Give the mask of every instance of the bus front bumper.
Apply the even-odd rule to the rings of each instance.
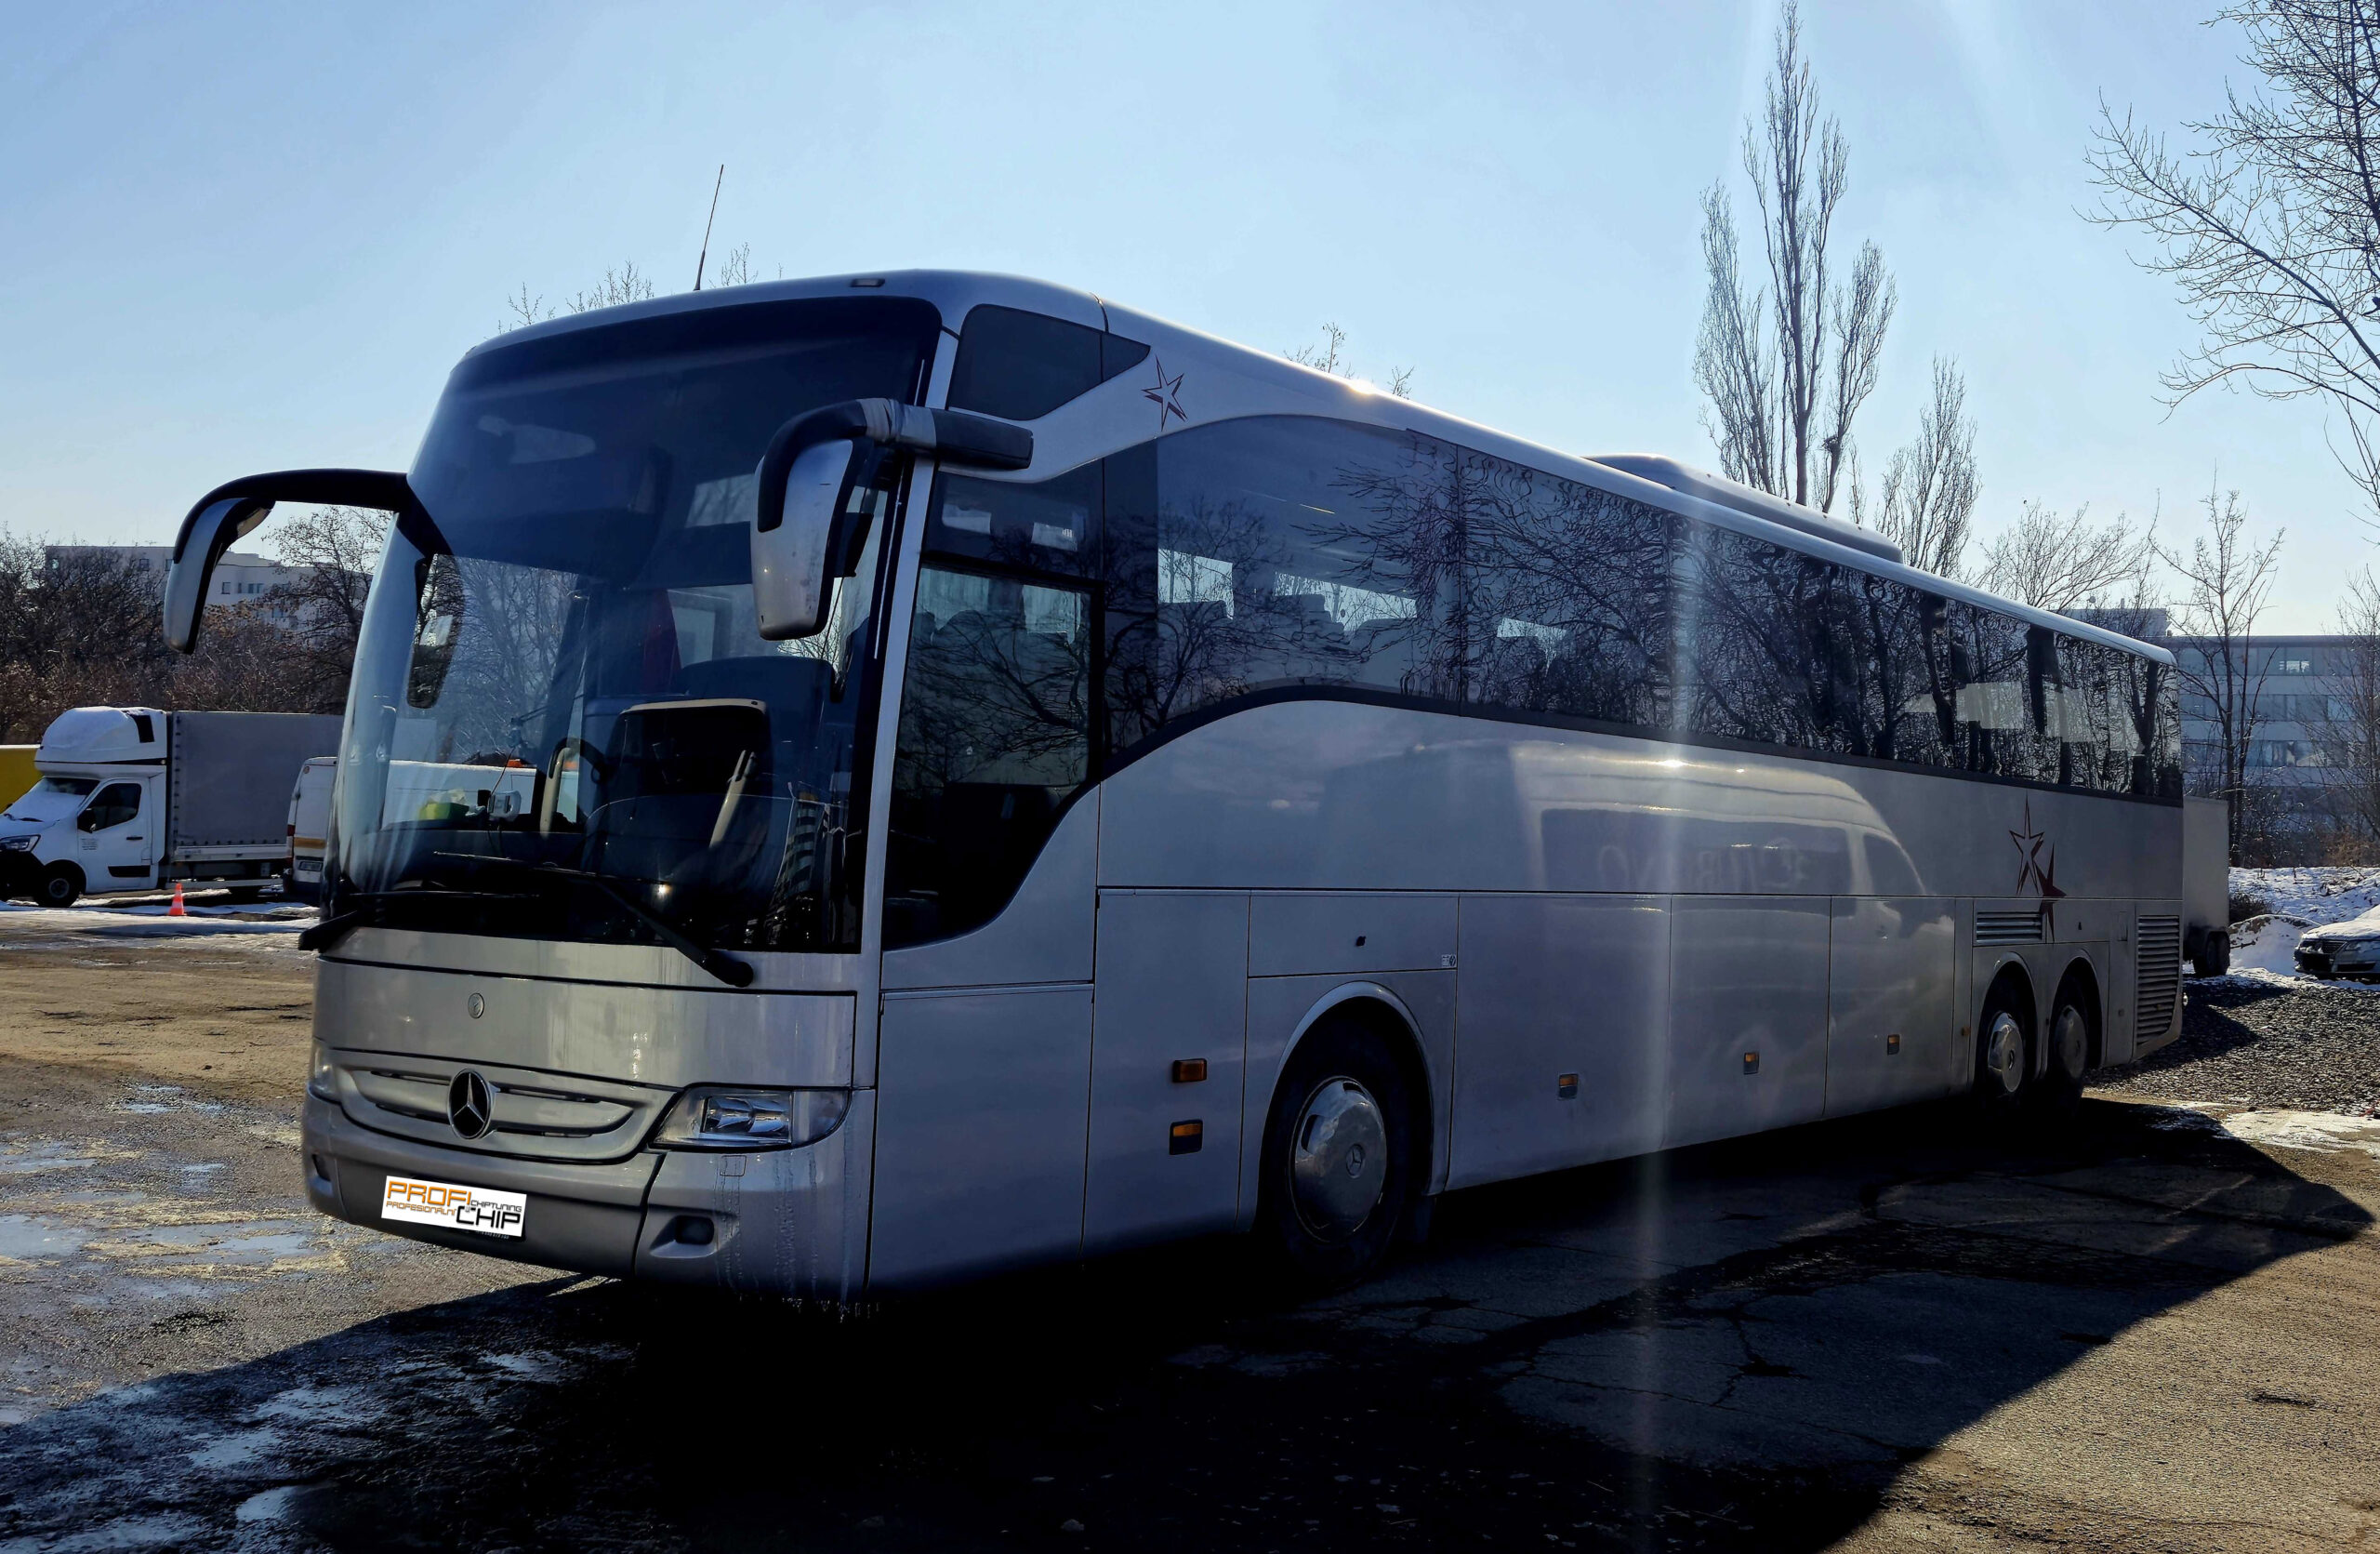
[[[357,1125],[337,1105],[309,1094],[302,1115],[301,1162],[308,1199],[319,1211],[364,1227],[432,1243],[575,1272],[676,1281],[830,1303],[855,1301],[864,1291],[868,1164],[872,1152],[873,1092],[858,1091],[841,1125],[829,1136],[800,1149],[737,1153],[644,1150],[615,1162],[576,1163],[525,1161],[398,1138]],[[524,1195],[520,1236],[499,1236],[383,1217],[390,1176]]]

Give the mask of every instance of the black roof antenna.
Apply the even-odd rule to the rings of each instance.
[[[707,244],[715,219],[720,189],[723,182],[724,164],[720,166],[714,190],[714,196],[707,224],[693,290],[698,293],[701,288],[704,270],[707,260]]]

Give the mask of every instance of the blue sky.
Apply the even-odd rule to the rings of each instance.
[[[712,252],[748,242],[759,275],[941,264],[1019,272],[1077,286],[1269,350],[1306,343],[1337,320],[1361,368],[1412,365],[1419,399],[1575,452],[1650,449],[1712,463],[1687,368],[1700,302],[1697,193],[1737,165],[1737,142],[1765,68],[1772,5],[1104,5],[185,7],[11,7],[1,73],[0,526],[100,541],[161,541],[204,488],[249,470],[314,464],[404,465],[454,357],[494,328],[519,286],[559,299],[631,259],[672,290],[690,282],[715,167],[729,166]],[[2212,110],[2239,69],[2235,33],[2201,24],[2212,3],[1805,3],[1807,46],[1854,156],[1840,232],[1878,241],[1901,286],[1880,392],[1858,430],[1871,478],[1911,431],[1932,355],[1956,356],[1971,381],[1989,535],[2030,499],[2147,515],[2182,531],[2216,474],[2289,538],[2272,626],[2316,630],[2371,542],[2316,407],[2212,394],[2168,415],[2154,377],[2193,335],[2167,288],[2075,213],[2094,201],[2082,158],[2101,96],[2164,125]]]

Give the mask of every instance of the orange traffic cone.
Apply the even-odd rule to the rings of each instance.
[[[188,915],[184,905],[182,883],[178,880],[173,884],[172,897],[166,915],[173,917],[184,917]]]

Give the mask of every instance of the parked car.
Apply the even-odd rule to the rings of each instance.
[[[2300,972],[2322,978],[2380,980],[2380,907],[2354,918],[2311,928],[2301,936],[2293,957]]]

